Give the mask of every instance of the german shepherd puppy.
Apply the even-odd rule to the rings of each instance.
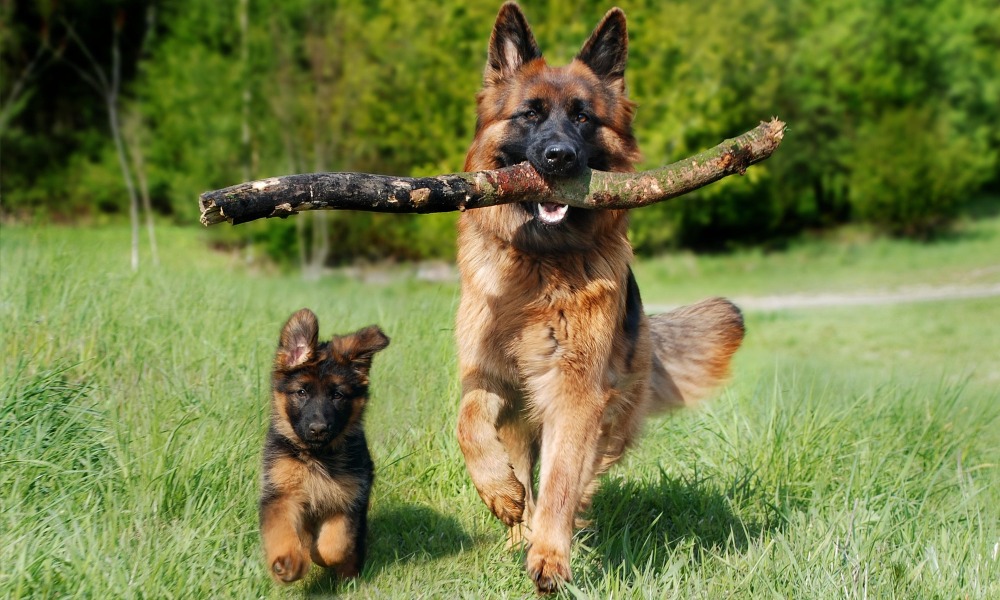
[[[626,211],[578,209],[559,204],[526,202],[465,211],[459,221],[458,257],[462,291],[456,326],[462,394],[457,433],[467,468],[480,496],[496,517],[509,526],[511,543],[528,542],[526,570],[540,592],[550,592],[571,578],[570,547],[576,513],[588,508],[598,475],[616,462],[638,434],[648,413],[692,403],[710,393],[726,377],[732,355],[740,345],[745,331],[740,311],[727,300],[715,298],[659,316],[646,317],[631,266]],[[547,66],[525,18],[515,2],[501,7],[489,44],[483,87],[477,97],[478,115],[476,133],[465,162],[465,171],[500,168],[527,160],[546,178],[571,177],[584,168],[628,172],[641,156],[632,132],[633,104],[626,96],[624,76],[627,56],[626,19],[621,9],[610,9],[569,66]],[[538,468],[537,492],[532,477]]]
[[[369,326],[349,335],[335,336],[328,342],[318,343],[318,320],[312,311],[303,308],[291,316],[282,330],[273,365],[271,415],[263,453],[262,490],[259,505],[260,523],[268,570],[278,581],[293,582],[305,576],[312,562],[334,570],[341,577],[356,577],[363,568],[366,552],[367,514],[374,471],[362,425],[362,415],[368,396],[369,374],[373,355],[388,346],[389,340],[377,326]]]

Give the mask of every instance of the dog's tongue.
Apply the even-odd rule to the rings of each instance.
[[[538,218],[546,224],[558,224],[564,219],[567,213],[568,209],[567,205],[552,202],[538,203]]]

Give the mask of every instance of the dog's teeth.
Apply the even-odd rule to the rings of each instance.
[[[539,203],[537,213],[539,219],[548,224],[556,224],[562,221],[565,217],[568,211],[568,206],[563,204],[547,202],[545,203]]]

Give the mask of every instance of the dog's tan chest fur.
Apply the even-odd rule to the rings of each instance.
[[[272,483],[281,493],[289,492],[301,496],[301,502],[309,507],[314,512],[325,513],[346,511],[356,501],[361,482],[350,477],[340,476],[335,480],[330,477],[326,470],[319,462],[304,454],[301,458],[284,457],[277,460],[271,470]]]
[[[592,377],[595,371],[604,372],[624,314],[623,273],[627,272],[631,251],[626,244],[609,257],[595,252],[576,255],[538,257],[519,252],[509,246],[498,253],[464,253],[460,260],[463,294],[459,310],[458,344],[462,364],[493,369],[490,375],[518,388],[524,388],[524,379],[542,375],[552,369],[578,371],[582,377]],[[488,261],[480,260],[483,255],[501,259]]]

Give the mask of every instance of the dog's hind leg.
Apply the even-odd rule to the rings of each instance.
[[[502,411],[508,404],[496,388],[483,378],[468,375],[463,380],[463,395],[459,411],[457,431],[459,443],[464,456],[467,469],[480,496],[496,517],[509,527],[513,527],[522,521],[525,504],[526,489],[515,473],[510,456],[497,431]]]
[[[578,507],[576,527],[581,528],[589,524],[584,515],[590,509],[593,496],[597,491],[600,481],[599,477],[616,464],[641,433],[642,427],[648,413],[649,391],[648,381],[644,378],[636,381],[623,392],[612,392],[609,410],[605,410],[598,447],[598,451],[595,457],[594,475],[582,494]]]
[[[538,440],[537,427],[518,414],[513,414],[510,418],[504,419],[497,429],[497,436],[507,451],[514,474],[525,490],[522,521],[510,527],[508,543],[508,547],[516,547],[529,541],[530,534],[525,524],[530,524],[535,505],[533,475],[538,452]]]

